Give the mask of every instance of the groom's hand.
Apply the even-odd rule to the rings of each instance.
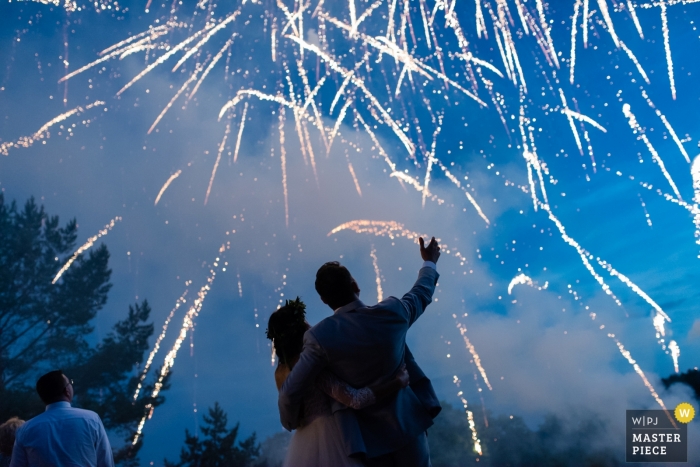
[[[440,256],[440,248],[434,236],[426,248],[424,241],[422,237],[419,238],[421,258],[425,261],[430,261],[436,264]]]

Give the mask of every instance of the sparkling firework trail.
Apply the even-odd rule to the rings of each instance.
[[[576,45],[577,27],[577,23],[579,12],[581,5],[581,0],[576,0],[574,7],[574,12],[572,20],[571,31],[571,41],[570,64],[570,83],[574,85],[574,74],[576,59]]]
[[[680,349],[678,345],[675,340],[673,340],[669,343],[668,347],[671,353],[671,355],[673,359],[674,365],[674,369],[677,374],[679,373],[679,369],[678,358],[680,355]]]
[[[588,40],[588,30],[589,8],[589,0],[583,0],[583,20],[582,31],[584,48],[587,48]]]
[[[601,259],[597,258],[598,263],[608,271],[610,275],[618,278],[651,306],[656,312],[662,316],[669,322],[671,322],[670,318],[656,302],[626,276],[615,269],[612,265]]]
[[[646,92],[646,90],[642,89],[642,95],[645,99],[650,107],[654,110],[657,115],[662,121],[669,132],[669,133],[687,162],[690,163],[690,158],[683,145],[681,141],[678,137],[675,131],[665,116],[654,104],[651,100]]]
[[[694,221],[696,228],[695,232],[696,244],[700,245],[700,209],[697,208],[700,207],[700,155],[695,158],[691,167],[691,173],[693,181],[694,197],[693,199],[696,204],[695,206],[696,210],[694,214]],[[700,258],[700,255],[697,256]]]
[[[200,289],[196,298],[184,317],[180,332],[176,340],[171,349],[165,357],[164,362],[159,374],[153,390],[151,394],[151,398],[156,398],[160,392],[163,386],[163,381],[173,367],[179,350],[189,331],[194,329],[194,321],[200,312],[206,297],[216,276],[216,272],[215,268],[218,268],[220,258],[216,258],[206,282]],[[142,418],[138,426],[133,440],[131,445],[136,445],[142,433],[146,420],[152,416],[154,407],[150,404],[145,407],[146,413]],[[227,249],[223,244],[219,251],[221,254]]]
[[[416,242],[419,237],[430,238],[426,235],[422,235],[407,229],[400,223],[393,221],[354,220],[342,224],[336,227],[327,234],[329,237],[343,230],[350,230],[359,233],[366,233],[373,234],[377,236],[387,236],[391,239],[398,237],[403,237]],[[460,261],[460,266],[464,266],[467,262],[466,258],[458,251],[450,248],[439,237],[437,240],[440,244],[442,251],[455,257]]]
[[[81,254],[93,246],[95,241],[101,237],[107,235],[110,230],[114,227],[116,223],[122,220],[122,217],[117,216],[108,224],[94,236],[89,238],[82,246],[77,249],[71,257],[58,272],[52,281],[52,284],[55,284],[65,272]]]
[[[438,164],[450,181],[451,181],[459,188],[463,190],[467,198],[472,205],[475,209],[480,217],[485,221],[487,225],[490,225],[490,221],[483,212],[481,208],[476,201],[468,191],[464,188],[456,177],[450,172],[446,166],[445,166],[438,160]]]
[[[142,384],[145,379],[153,361],[155,356],[159,350],[162,341],[165,336],[170,322],[176,312],[182,304],[186,303],[186,296],[189,290],[186,290],[178,299],[174,307],[169,314],[164,323],[161,333],[158,337],[147,359],[147,361],[141,373],[141,376],[132,400],[136,401],[142,388]]]
[[[151,42],[159,37],[170,33],[172,29],[179,27],[185,27],[184,23],[178,23],[168,22],[168,24],[157,26],[152,28],[147,31],[132,36],[104,50],[98,54],[102,57],[62,77],[58,82],[64,82],[81,73],[101,63],[118,56],[122,59],[129,54],[155,47]],[[132,44],[129,43],[139,38],[140,39]]]
[[[492,390],[492,386],[491,386],[484,368],[483,367],[480,358],[475,348],[467,336],[467,329],[464,325],[457,321],[456,325],[459,330],[461,335],[463,338],[465,345],[469,351],[478,370],[484,382],[489,389]],[[452,316],[456,319],[456,315]]]
[[[612,20],[610,16],[606,0],[597,0],[598,2],[599,8],[607,27],[607,29],[614,42],[616,47],[619,47],[619,40],[614,28]]]
[[[195,85],[192,90],[187,97],[187,101],[191,100],[197,92],[199,88],[206,78],[210,72],[222,57],[225,51],[229,49],[233,42],[233,38],[238,34],[234,33],[233,37],[227,41],[224,45],[214,57],[210,62],[200,78]]]
[[[229,24],[234,21],[240,13],[240,9],[231,14],[224,20],[214,27],[212,28],[212,23],[207,23],[207,28],[211,28],[209,32],[194,46],[190,48],[180,60],[176,64],[171,71],[174,72],[201,48],[201,46],[210,40],[212,36],[224,28]]]
[[[353,167],[351,163],[349,161],[348,163],[348,168],[351,175],[353,179],[354,184],[359,196],[362,197],[362,192],[356,175]]]
[[[280,156],[283,188],[285,212],[285,224],[288,228],[289,222],[288,192],[287,182],[286,159],[285,139],[284,128],[285,122],[284,107],[280,107],[279,112],[279,124],[278,128],[280,137]]]
[[[50,127],[67,119],[72,116],[93,108],[100,105],[104,105],[105,101],[95,101],[95,102],[84,107],[79,106],[69,111],[59,115],[46,123],[38,130],[33,135],[20,137],[17,141],[4,143],[0,144],[0,154],[7,156],[9,155],[9,150],[15,148],[27,148],[33,145],[36,141],[47,138],[51,135],[48,131]]]
[[[637,363],[632,357],[629,351],[625,349],[621,342],[612,334],[608,334],[609,337],[614,340],[617,345],[620,352],[628,361],[633,367],[635,371],[640,377],[650,392],[652,396],[667,414],[671,418],[663,401],[659,396]]]
[[[625,45],[623,41],[619,41],[621,47],[632,61],[635,65],[638,71],[648,85],[650,81],[647,75],[637,58],[629,48]]]
[[[594,120],[587,116],[579,113],[572,110],[566,107],[561,111],[566,115],[572,117],[580,121],[591,124],[591,125],[605,133],[608,131],[605,128]],[[565,99],[562,100],[566,103]]]
[[[566,116],[568,120],[578,148],[581,155],[583,155],[583,150],[580,138],[573,119],[572,111],[568,107],[566,98],[564,92],[560,87],[559,92],[563,107],[562,111]]]
[[[238,157],[241,140],[245,125],[247,111],[248,107],[247,101],[244,106],[243,113],[240,124],[234,154],[233,162],[236,163]]]
[[[526,275],[521,273],[513,278],[510,282],[507,289],[508,294],[511,295],[513,288],[517,285],[525,285],[534,286],[532,279]]]
[[[160,190],[155,200],[154,205],[155,206],[157,205],[161,198],[164,193],[170,185],[175,179],[181,175],[182,171],[181,169],[180,169],[169,177]]]
[[[230,131],[230,119],[227,123],[225,133],[219,147],[217,155],[210,179],[208,187],[205,196],[204,205],[206,205],[211,191],[216,174],[221,158],[222,154],[224,150],[227,138]]]
[[[424,181],[422,195],[422,206],[425,207],[425,202],[427,197],[429,193],[428,188],[433,164],[438,160],[435,156],[436,150],[437,138],[442,128],[442,116],[438,116],[437,126],[433,134],[433,140],[430,152],[427,158],[428,160],[425,178]]]
[[[664,0],[660,0],[659,5],[661,14],[663,38],[669,79],[672,97],[675,101],[676,97],[676,92],[674,75],[673,64],[671,53],[669,36],[669,32],[667,14],[667,7]]]
[[[476,426],[474,422],[473,413],[468,408],[468,403],[466,399],[462,390],[460,390],[457,395],[462,403],[464,409],[467,416],[469,426],[472,433],[472,438],[474,449],[479,455],[483,455],[480,441],[476,430]],[[461,382],[456,374],[453,378],[453,383],[458,387],[456,388],[461,388]]]
[[[201,71],[201,67],[199,64],[196,69],[175,94],[157,117],[147,132],[147,134],[151,134],[155,128],[168,111],[172,106],[177,99],[185,92],[192,82],[197,79],[198,75]]]
[[[381,277],[381,272],[378,266],[378,260],[375,247],[372,244],[370,255],[372,259],[372,262],[375,274],[375,278],[377,289],[377,301],[380,302],[383,300],[383,293]]]
[[[662,160],[644,132],[644,131],[638,123],[634,115],[631,111],[629,104],[625,103],[623,106],[623,113],[627,118],[630,126],[634,133],[638,135],[638,139],[641,139],[646,145],[654,160],[660,168],[665,177],[668,181],[674,192],[679,200],[683,200],[675,183],[666,169]]]
[[[632,0],[627,0],[627,4],[628,10],[638,32],[641,39],[645,39],[644,38],[642,27],[637,16],[634,4],[633,4]]]
[[[649,227],[652,227],[652,221],[646,207],[646,205],[641,195],[638,192],[638,196],[640,200],[640,202],[645,214],[646,221]]]
[[[134,84],[157,67],[162,64],[189,44],[200,36],[205,30],[200,30],[175,46],[144,69],[115,94],[119,96]],[[212,27],[209,24],[208,27]]]

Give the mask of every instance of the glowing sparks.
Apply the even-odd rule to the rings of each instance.
[[[567,107],[561,110],[566,115],[572,117],[578,120],[583,122],[588,123],[606,134],[607,130],[604,127],[591,118],[585,115],[579,113],[572,110]],[[565,98],[564,101],[565,103]]]
[[[133,400],[136,401],[142,388],[142,384],[146,377],[151,366],[155,356],[160,349],[160,345],[166,334],[170,322],[176,312],[182,304],[187,303],[185,298],[188,292],[186,289],[185,291],[178,299],[173,309],[171,310],[164,323],[161,332],[156,340],[155,344],[148,357],[144,368],[141,373],[140,379],[134,394]]]
[[[216,270],[220,258],[216,258],[206,282],[200,289],[196,298],[184,317],[180,332],[168,354],[165,356],[164,361],[151,394],[150,398],[156,398],[159,394],[163,386],[163,381],[173,367],[179,350],[189,331],[194,329],[194,321],[201,311],[205,298],[210,290],[216,276]],[[146,412],[142,418],[138,426],[131,445],[136,445],[143,431],[146,420],[152,416],[154,407],[150,404],[145,406]],[[223,244],[219,252],[224,252],[226,248]]]
[[[537,287],[539,291],[548,288],[548,281],[542,287],[538,287],[534,281],[528,276],[522,273],[515,276],[510,282],[507,289],[509,295],[511,295],[513,290],[516,285],[527,285],[531,287]]]
[[[668,347],[671,353],[672,358],[674,363],[674,370],[676,373],[680,373],[679,369],[678,358],[680,355],[680,349],[676,341],[672,340],[669,344]]]
[[[683,200],[678,189],[670,174],[665,167],[664,163],[644,132],[642,128],[638,123],[634,115],[631,111],[630,105],[626,103],[623,106],[623,114],[627,117],[629,125],[637,136],[640,139],[644,142],[652,156],[653,159],[659,167],[679,200]]]
[[[671,53],[670,44],[667,11],[667,7],[664,0],[660,0],[659,4],[662,22],[662,29],[667,66],[672,98],[676,100],[676,92],[674,75],[673,64]]]
[[[653,308],[660,315],[670,323],[670,318],[659,305],[640,288],[626,276],[615,269],[612,265],[601,259],[597,258],[598,263],[608,271],[610,275],[618,278],[638,295]]]
[[[641,25],[637,16],[634,4],[631,0],[627,0],[627,5],[629,13],[632,18],[636,28],[639,34],[640,38],[644,39],[643,31]]]
[[[637,363],[632,357],[629,351],[625,349],[621,342],[611,334],[608,335],[614,340],[617,345],[620,352],[623,356],[633,367],[635,371],[640,377],[647,388],[650,392],[652,396],[656,401],[662,408],[663,410],[667,411],[665,404],[647,378]]]
[[[612,38],[614,43],[616,47],[619,47],[619,40],[614,28],[612,20],[610,16],[606,0],[598,0],[599,9],[603,17],[607,27],[608,32]]]
[[[164,193],[170,185],[175,179],[181,175],[182,171],[183,170],[178,170],[178,171],[171,175],[166,181],[160,190],[155,200],[154,205],[156,207],[161,198]]]
[[[284,112],[284,107],[280,107],[279,112],[279,125],[278,127],[280,139],[280,158],[282,177],[283,192],[284,196],[285,220],[285,225],[289,226],[289,216],[288,193],[287,181],[286,158],[285,140],[284,127],[285,123]]]
[[[69,111],[55,117],[46,123],[33,134],[29,136],[20,137],[17,141],[4,143],[0,144],[0,154],[7,156],[10,149],[19,148],[28,148],[38,141],[50,137],[49,129],[53,126],[73,116],[100,105],[104,105],[106,103],[102,101],[95,101],[95,102],[84,107],[79,106]]]
[[[206,205],[208,201],[216,174],[225,146],[228,135],[230,131],[230,121],[227,123],[225,132],[222,140],[220,144],[214,166],[212,172],[207,190],[205,196],[204,205]]]
[[[481,363],[481,360],[474,346],[469,339],[467,335],[467,327],[457,321],[457,326],[464,341],[465,345],[469,351],[478,370],[484,382],[489,389],[492,390],[492,387],[488,379],[486,372]]]
[[[378,259],[376,254],[376,250],[372,244],[371,248],[370,257],[372,258],[372,262],[375,274],[375,278],[377,289],[377,301],[380,302],[383,300],[383,293],[381,277],[381,272],[378,266]]]
[[[353,167],[351,163],[349,161],[348,164],[348,168],[353,180],[356,190],[357,191],[359,196],[362,197],[362,193],[361,188],[356,175]]]
[[[691,169],[691,174],[693,182],[694,196],[693,200],[696,203],[696,211],[694,214],[694,221],[696,228],[695,232],[696,244],[700,245],[700,211],[697,207],[700,207],[700,156],[697,156],[694,160]],[[700,258],[700,255],[697,257]]]
[[[462,390],[460,390],[457,395],[462,403],[464,409],[467,416],[468,422],[469,427],[472,434],[473,448],[479,455],[483,455],[481,444],[476,428],[472,411],[468,407],[468,403],[466,399]],[[461,386],[461,382],[456,375],[453,378],[453,382],[459,389]]]
[[[574,73],[576,61],[576,45],[577,27],[577,23],[579,12],[581,5],[581,0],[576,0],[574,7],[574,12],[572,20],[571,31],[571,41],[570,64],[570,83],[574,85]]]
[[[580,153],[583,155],[583,150],[580,138],[575,124],[573,120],[573,113],[568,107],[566,98],[562,89],[560,87],[559,92],[563,107],[562,113],[564,113],[568,120],[578,148]]]
[[[354,220],[342,224],[331,230],[327,235],[329,237],[344,230],[350,230],[359,233],[373,234],[376,236],[386,236],[392,239],[398,237],[402,237],[417,242],[419,237],[430,238],[426,235],[422,235],[407,229],[400,223],[392,221]],[[438,238],[437,240],[440,244],[442,252],[453,256],[459,260],[461,266],[467,263],[467,259],[458,251],[450,247]]]
[[[625,52],[635,65],[638,71],[647,84],[650,84],[650,81],[647,75],[637,58],[631,50],[625,45],[623,41],[619,40],[620,46]]]
[[[112,229],[116,223],[122,220],[122,218],[118,216],[113,219],[101,230],[95,235],[89,238],[82,246],[77,249],[71,257],[58,272],[52,281],[54,285],[60,278],[70,267],[77,258],[84,252],[91,248],[94,244],[96,240],[108,234]]]
[[[233,162],[235,163],[238,157],[241,140],[245,125],[248,106],[247,101],[244,106],[243,112],[240,125],[235,148]]]
[[[669,133],[687,162],[690,163],[690,158],[677,134],[664,114],[656,107],[647,94],[646,90],[642,89],[642,97],[644,97],[648,104],[655,112],[669,132]]]
[[[459,181],[447,168],[444,164],[438,160],[438,164],[450,181],[454,184],[459,188],[463,190],[468,200],[476,210],[478,215],[489,225],[490,221],[484,213],[479,205],[469,192],[463,187]]]

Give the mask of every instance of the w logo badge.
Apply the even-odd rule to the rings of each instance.
[[[695,412],[694,408],[691,404],[687,403],[680,403],[675,409],[674,414],[676,419],[681,423],[689,423],[695,417]]]

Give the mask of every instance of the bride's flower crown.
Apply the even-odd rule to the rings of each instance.
[[[274,341],[281,340],[290,335],[296,334],[305,327],[305,313],[306,305],[298,297],[294,300],[286,300],[285,304],[282,308],[287,308],[290,312],[287,316],[288,319],[283,323],[277,321],[274,326],[268,326],[266,333],[267,338]]]

